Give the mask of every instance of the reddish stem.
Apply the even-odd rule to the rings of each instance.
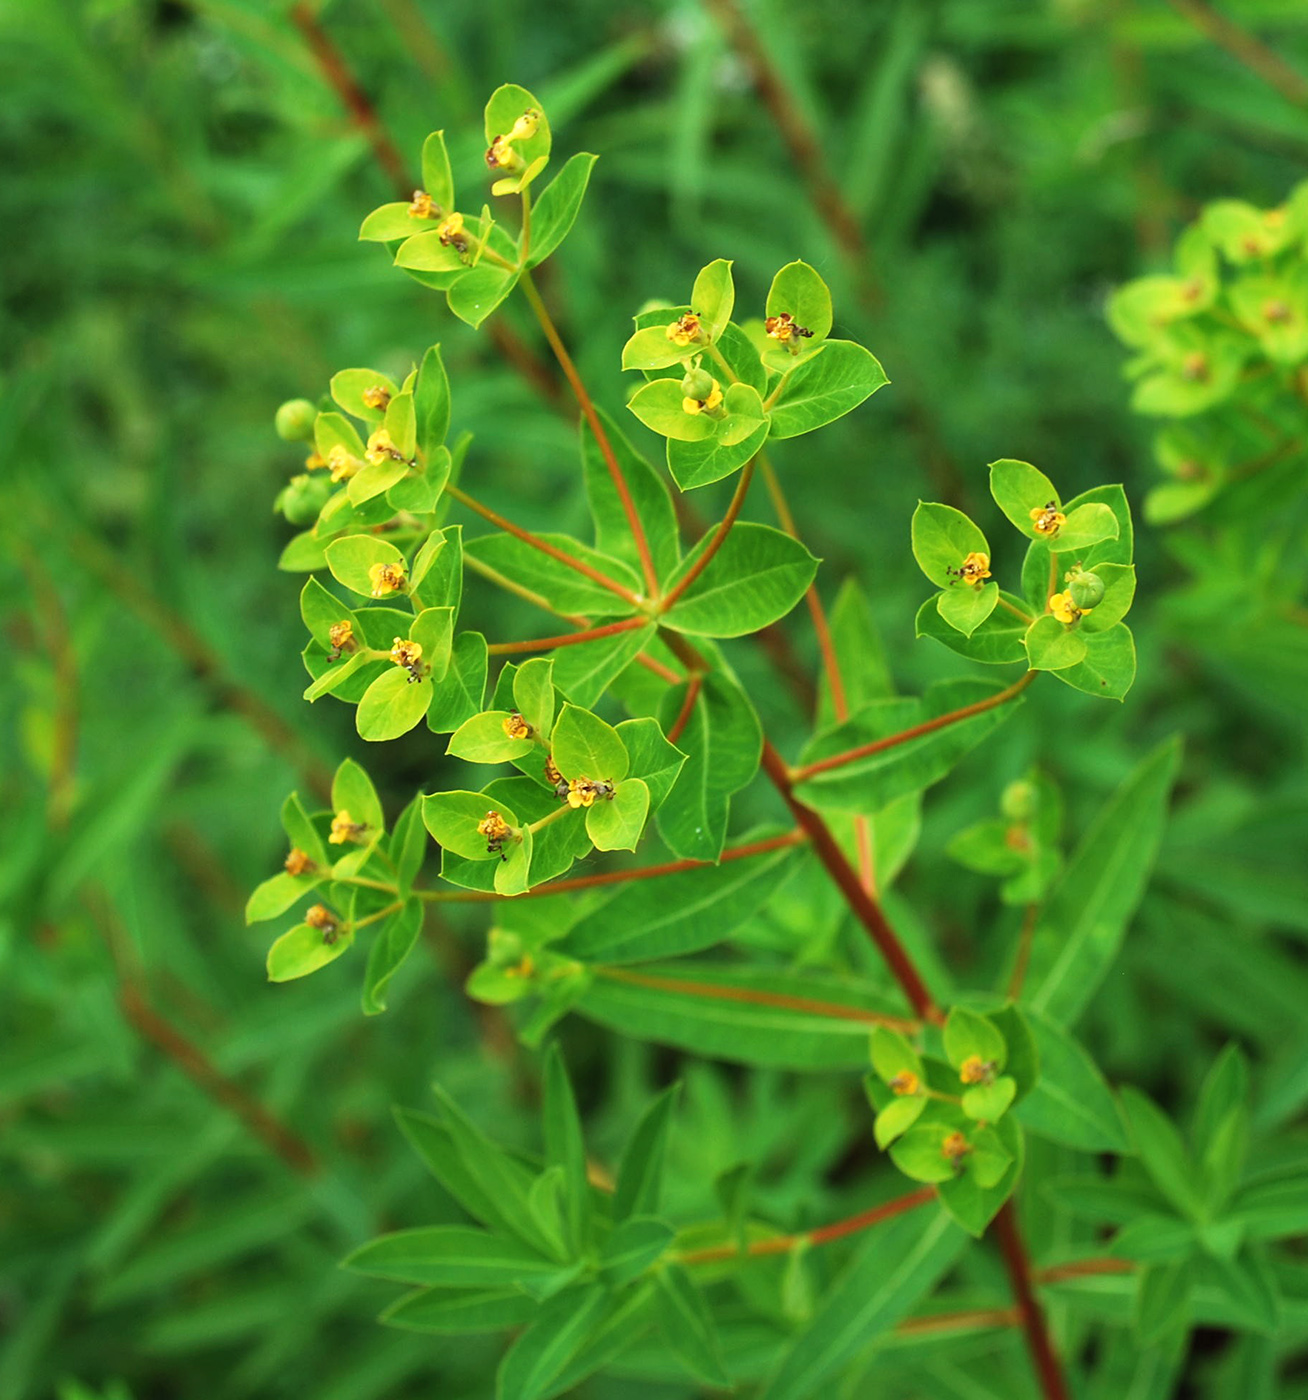
[[[1172,6],[1211,40],[1295,106],[1308,107],[1308,80],[1259,38],[1222,14],[1204,0],[1171,0]]]
[[[1009,1000],[1015,1001],[1019,998],[1022,991],[1029,963],[1034,933],[1039,913],[1039,903],[1031,902],[1026,907],[1020,932],[1016,958],[1007,993]]]
[[[704,550],[685,575],[661,601],[660,612],[668,612],[680,597],[690,588],[707,567],[725,542],[743,506],[754,472],[754,461],[750,460],[743,470],[728,508]]]
[[[1070,1400],[1070,1395],[1048,1333],[1043,1312],[1033,1289],[1028,1256],[1021,1237],[1013,1203],[1010,1198],[1000,1209],[995,1218],[996,1232],[1014,1295],[1019,1308],[1028,1347],[1046,1400]]]
[[[744,1256],[755,1257],[787,1252],[801,1243],[816,1245],[829,1242],[869,1228],[886,1220],[936,1200],[935,1188],[928,1186],[842,1220],[811,1231],[773,1237],[749,1242],[742,1248],[730,1244],[685,1252],[679,1256],[679,1262],[686,1264],[731,1260]]]
[[[979,1309],[927,1315],[907,1319],[897,1325],[895,1331],[902,1335],[915,1335],[987,1328],[1003,1328],[1017,1326],[1021,1321],[1020,1309],[1015,1307],[1004,1309]]]
[[[620,583],[533,533],[515,524],[469,495],[459,487],[447,482],[444,490],[455,499],[493,524],[620,597],[633,606],[640,606],[640,601],[636,595]]]
[[[686,694],[679,712],[666,737],[670,743],[676,744],[690,719],[702,687],[703,677],[700,672],[693,672],[689,678]]]
[[[1106,1274],[1120,1274],[1133,1272],[1136,1267],[1134,1261],[1109,1257],[1095,1257],[1053,1266],[1034,1271],[1033,1277],[1036,1282],[1043,1285],[1052,1284],[1071,1279]]]
[[[545,651],[585,643],[649,625],[649,619],[643,616],[635,616],[600,626],[552,637],[488,645],[487,650],[490,655],[504,655],[520,653]]]
[[[764,740],[761,764],[799,824],[810,836],[816,853],[843,894],[848,904],[872,938],[919,1017],[938,1023],[943,1023],[943,1015],[932,999],[913,963],[878,904],[866,890],[821,816],[794,797],[791,775],[784,761],[771,743]]]
[[[641,563],[648,594],[651,599],[657,596],[659,583],[645,531],[619,463],[589,394],[563,341],[528,272],[523,270],[520,285],[572,390],[596,440],[624,510]]]
[[[880,1025],[903,1032],[912,1033],[921,1028],[917,1022],[838,1003],[751,988],[732,987],[720,984],[632,971],[628,969],[604,965],[595,967],[596,975],[606,979],[704,998],[772,1007],[869,1025]]]
[[[1016,697],[1032,683],[1038,673],[1032,669],[1006,689],[992,696],[889,736],[819,760],[795,770],[790,776],[797,783],[939,730],[999,706]]]

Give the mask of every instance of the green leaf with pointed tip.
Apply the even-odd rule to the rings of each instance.
[[[1124,624],[1120,623],[1103,632],[1088,632],[1082,637],[1087,653],[1082,661],[1050,673],[1070,687],[1090,695],[1108,699],[1123,700],[1133,684],[1136,671],[1136,654],[1133,634]]]
[[[449,666],[445,676],[433,695],[427,718],[428,728],[436,733],[450,733],[480,710],[484,699],[488,670],[488,653],[484,636],[476,632],[462,632],[453,641]]]
[[[1011,1077],[1001,1076],[990,1085],[978,1085],[965,1089],[961,1096],[963,1112],[971,1119],[992,1122],[1002,1118],[1012,1104],[1016,1093],[1016,1083]]]
[[[1046,613],[1036,619],[1026,633],[1025,644],[1029,666],[1035,670],[1056,671],[1075,665],[1084,660],[1087,654],[1087,643],[1077,631],[1057,620],[1052,614]]]
[[[306,853],[316,865],[323,866],[328,864],[327,846],[301,802],[297,793],[293,792],[284,800],[280,814],[281,824],[290,845]]]
[[[493,886],[497,893],[508,896],[524,893],[530,887],[533,846],[533,833],[525,826],[520,832],[518,840],[506,843],[494,867]]]
[[[486,794],[466,791],[454,791],[425,795],[423,802],[423,818],[428,830],[439,846],[467,859],[479,861],[498,860],[498,855],[486,851],[487,839],[476,828],[486,816],[489,810],[497,810],[508,825],[517,827],[518,819],[514,813],[502,805],[492,806]]]
[[[540,1306],[536,1300],[517,1289],[459,1291],[441,1288],[416,1290],[405,1295],[380,1313],[378,1320],[385,1325],[415,1332],[448,1335],[468,1335],[500,1331],[523,1326],[532,1320]]]
[[[396,451],[405,459],[406,465],[413,458],[417,448],[417,436],[416,415],[413,392],[409,391],[398,394],[392,397],[385,411],[384,426]]]
[[[545,1303],[531,1324],[519,1335],[503,1358],[497,1374],[496,1400],[540,1400],[551,1393],[554,1382],[584,1346],[602,1322],[609,1304],[609,1294],[599,1283],[590,1283],[561,1292]]]
[[[439,226],[440,218],[417,218],[409,214],[410,204],[404,200],[383,204],[369,213],[363,221],[357,236],[360,241],[390,242],[405,239],[421,231],[433,231]]]
[[[851,412],[889,381],[879,361],[863,347],[851,341],[829,340],[824,342],[820,352],[788,372],[770,406],[771,437],[788,438],[813,431]]]
[[[326,546],[325,555],[328,566],[334,577],[347,588],[366,597],[374,597],[374,585],[368,573],[376,565],[394,564],[404,566],[404,557],[396,547],[372,535],[356,534],[334,540]]]
[[[876,1115],[874,1126],[874,1138],[879,1149],[885,1150],[915,1124],[927,1106],[927,1099],[922,1094],[896,1098]]]
[[[578,152],[570,158],[550,183],[541,192],[532,210],[531,243],[526,266],[533,268],[550,256],[567,236],[575,222],[583,201],[597,156]]]
[[[572,1250],[580,1247],[590,1213],[590,1190],[587,1171],[587,1161],[580,1117],[563,1057],[557,1044],[552,1044],[546,1055],[543,1085],[543,1121],[547,1161],[562,1170],[562,1197],[566,1237]]]
[[[957,1070],[969,1057],[977,1056],[985,1063],[993,1063],[997,1070],[1005,1067],[1007,1056],[1007,1045],[1001,1032],[988,1018],[961,1006],[955,1006],[950,1012],[944,1028],[944,1049],[950,1064]]]
[[[603,408],[597,408],[598,419],[643,526],[657,575],[664,579],[675,567],[680,556],[679,530],[671,495],[660,473],[634,448]],[[622,560],[631,569],[640,570],[640,557],[633,539],[629,517],[603,452],[584,417],[579,430],[586,492],[595,526],[595,546],[601,554]]]
[[[918,611],[915,626],[915,636],[932,638],[955,652],[972,660],[989,664],[1005,664],[1026,661],[1024,639],[1031,620],[1015,615],[1011,607],[1025,613],[1025,605],[1021,599],[1001,591],[998,599],[1009,606],[997,606],[985,621],[968,637],[951,626],[940,616],[936,595],[928,598]]]
[[[723,1365],[720,1346],[712,1312],[699,1287],[684,1268],[677,1264],[670,1264],[656,1272],[656,1308],[661,1336],[668,1348],[698,1380],[715,1387],[730,1387],[731,1383]]]
[[[1030,1132],[1081,1151],[1128,1154],[1131,1150],[1116,1102],[1097,1066],[1082,1045],[1052,1018],[1030,1007],[1024,1011],[1039,1053],[1040,1075],[1033,1089],[1017,1110],[1017,1117]]]
[[[550,750],[557,768],[564,778],[573,779],[585,777],[598,781],[620,782],[628,773],[629,761],[626,749],[614,728],[593,714],[574,705],[566,704],[555,723],[550,742]]]
[[[553,683],[554,661],[540,657],[527,660],[518,666],[513,675],[512,688],[516,708],[536,733],[542,737],[549,735],[554,724],[554,687]]]
[[[294,875],[281,871],[260,883],[251,894],[246,903],[244,916],[247,925],[268,920],[279,916],[296,903],[307,893],[322,883],[326,873]]]
[[[691,296],[690,305],[695,314],[701,318],[702,331],[710,342],[717,341],[731,318],[734,307],[735,293],[730,260],[718,259],[703,268],[696,277]]]
[[[504,724],[510,717],[508,712],[495,710],[482,713],[465,722],[451,737],[446,752],[467,762],[486,764],[497,764],[528,755],[536,746],[533,738],[514,739],[506,735]]]
[[[455,206],[453,180],[442,129],[430,133],[424,141],[421,157],[421,167],[424,191],[445,211],[451,211]]]
[[[907,1038],[902,1033],[883,1026],[875,1026],[872,1031],[870,1045],[871,1062],[877,1074],[887,1084],[902,1072],[911,1073],[920,1080],[924,1079],[924,1069],[919,1055]]]
[[[1121,1099],[1141,1163],[1155,1186],[1182,1215],[1197,1221],[1204,1217],[1205,1209],[1202,1191],[1198,1183],[1199,1173],[1176,1126],[1148,1096],[1130,1086],[1125,1086],[1121,1092]]]
[[[1149,1266],[1139,1272],[1134,1317],[1137,1340],[1142,1347],[1155,1347],[1185,1328],[1189,1320],[1192,1273],[1190,1266],[1183,1261],[1169,1264]]]
[[[649,789],[640,778],[630,778],[617,784],[612,799],[598,801],[586,811],[586,831],[597,850],[635,850],[643,832],[650,805]]]
[[[657,809],[673,789],[686,760],[683,752],[668,741],[656,719],[643,716],[621,722],[615,728],[628,752],[630,767],[628,776],[642,779],[649,790],[651,809]]]
[[[936,503],[919,502],[912,518],[912,549],[919,566],[933,584],[942,589],[950,589],[957,581],[957,572],[969,554],[978,553],[990,558],[990,548],[984,534],[966,515],[952,507]]]
[[[657,1215],[662,1192],[665,1153],[672,1113],[680,1094],[680,1084],[673,1084],[661,1093],[646,1109],[626,1145],[618,1167],[616,1188],[613,1200],[613,1219],[617,1225],[631,1216]]]
[[[993,612],[998,602],[999,592],[997,584],[991,581],[978,588],[959,584],[955,580],[955,585],[942,591],[937,597],[937,610],[941,618],[951,627],[966,637],[971,637]]]
[[[325,665],[323,671],[302,693],[302,698],[312,703],[326,694],[332,694],[340,690],[363,669],[374,664],[374,659],[361,651]]]
[[[306,582],[300,596],[300,608],[302,618],[313,639],[326,649],[330,647],[330,631],[333,626],[343,621],[353,621],[353,615],[350,609],[336,597],[315,578],[310,578]]]
[[[345,759],[334,774],[331,793],[332,809],[336,813],[348,812],[355,824],[362,824],[372,835],[385,830],[381,802],[369,777],[360,765],[352,759]]]
[[[651,1216],[632,1216],[618,1225],[606,1241],[600,1253],[599,1266],[604,1281],[611,1287],[618,1287],[638,1277],[654,1265],[665,1253],[675,1237],[675,1231],[662,1220]]]
[[[941,1201],[952,1217],[975,1237],[980,1237],[1014,1188],[1022,1167],[1024,1147],[1020,1128],[1011,1117],[1004,1117],[992,1128],[972,1130],[969,1134],[974,1150],[964,1160],[963,1170],[938,1186]]]
[[[383,922],[375,932],[366,967],[361,1006],[365,1015],[375,1015],[385,1011],[387,990],[390,980],[406,960],[416,944],[423,923],[424,911],[421,901],[412,898],[401,911]]]
[[[353,930],[343,928],[331,935],[325,934],[323,930],[301,923],[283,934],[273,943],[268,952],[266,965],[268,979],[273,982],[283,982],[307,976],[341,956],[354,942]]]
[[[737,522],[704,569],[662,618],[664,625],[676,631],[699,636],[734,637],[756,632],[789,613],[803,596],[816,572],[818,561],[795,538],[768,526]],[[706,551],[716,532],[709,531],[669,580],[668,589],[674,588]]]
[[[518,269],[507,269],[487,261],[469,271],[450,286],[446,295],[450,311],[474,328],[479,327],[506,299],[516,284],[519,274]]]
[[[992,496],[1006,517],[1022,534],[1031,539],[1044,538],[1035,531],[1031,511],[1043,511],[1051,502],[1056,510],[1060,504],[1059,494],[1048,477],[1029,463],[1012,459],[1002,459],[990,464],[990,488]]]
[[[474,1228],[448,1225],[404,1230],[380,1236],[356,1250],[341,1262],[343,1268],[371,1277],[409,1284],[448,1287],[490,1287],[517,1285],[559,1272],[559,1264],[523,1243]]]
[[[395,666],[385,671],[369,687],[356,709],[356,727],[360,737],[371,742],[380,742],[398,738],[419,724],[427,712],[433,693],[432,682],[425,678],[415,682],[405,669]]]
[[[451,413],[451,397],[448,377],[438,344],[427,349],[420,366],[413,394],[417,451],[426,464],[428,473],[432,472],[435,466],[434,457],[445,441],[449,429]]]
[[[422,647],[422,663],[431,682],[437,685],[443,681],[448,671],[452,649],[453,627],[455,611],[451,606],[425,607],[418,613],[409,629],[408,637]]]

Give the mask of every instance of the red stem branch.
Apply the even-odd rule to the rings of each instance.
[[[1020,1232],[1013,1203],[1010,1198],[1000,1209],[995,1218],[996,1232],[1015,1299],[1018,1305],[1029,1351],[1046,1400],[1070,1400],[1070,1395],[1048,1333],[1043,1312],[1033,1288],[1028,1257]]]
[[[703,675],[697,671],[690,674],[686,694],[679,712],[666,737],[670,743],[675,744],[679,739],[690,719],[702,687]]]
[[[694,583],[707,567],[725,542],[743,506],[754,473],[754,462],[752,459],[742,471],[736,489],[726,512],[704,550],[685,575],[661,601],[660,612],[667,612]]]
[[[551,650],[568,646],[582,644],[616,634],[632,630],[648,625],[649,619],[643,616],[635,616],[600,626],[551,637],[488,645],[487,650],[490,655],[503,655]]]

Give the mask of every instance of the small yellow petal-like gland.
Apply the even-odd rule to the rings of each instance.
[[[916,1074],[908,1070],[902,1070],[891,1079],[888,1086],[894,1095],[901,1097],[916,1096],[920,1087],[920,1081]]]
[[[703,342],[703,337],[700,317],[695,312],[687,312],[666,327],[667,340],[680,347],[685,347]]]
[[[521,141],[526,140],[535,135],[539,128],[541,117],[540,111],[530,107],[522,115],[518,117],[508,135],[508,141]]]
[[[1066,522],[1066,515],[1058,509],[1056,501],[1051,501],[1041,508],[1031,508],[1030,515],[1036,534],[1054,537]]]
[[[430,194],[421,189],[416,189],[407,212],[410,218],[439,219],[443,211]]]
[[[970,1086],[989,1083],[993,1081],[994,1069],[993,1062],[983,1061],[980,1056],[976,1054],[966,1057],[959,1068],[959,1076],[962,1083]]]
[[[444,246],[451,246],[461,253],[466,252],[468,245],[468,240],[464,227],[464,219],[462,213],[454,212],[449,215],[440,225],[437,231],[439,242]]]
[[[328,636],[333,654],[328,658],[333,660],[345,653],[350,653],[358,649],[354,638],[352,621],[347,619],[330,625]]]
[[[367,387],[361,394],[361,400],[365,407],[376,410],[384,410],[388,407],[391,398],[390,391],[382,385]]]
[[[1077,608],[1067,592],[1053,594],[1049,599],[1049,610],[1058,622],[1069,626],[1077,622],[1082,615],[1082,610]]]
[[[368,578],[372,585],[371,596],[381,598],[402,590],[408,580],[403,563],[388,562],[373,564],[368,571]]]
[[[765,331],[768,336],[781,344],[793,353],[797,353],[800,347],[798,343],[801,338],[812,338],[813,330],[795,323],[791,313],[783,312],[773,316],[767,317],[765,321]]]
[[[368,463],[375,466],[391,460],[403,460],[403,456],[395,446],[387,430],[383,428],[375,431],[369,436],[366,447],[365,456]]]
[[[287,873],[293,876],[299,876],[315,869],[314,863],[310,856],[302,850],[296,847],[292,847],[284,863],[284,868]]]
[[[503,969],[503,975],[512,978],[526,978],[531,976],[535,968],[534,960],[528,955],[524,955],[518,963]]]
[[[312,451],[305,459],[305,466],[306,470],[311,472],[325,468],[328,464],[326,459],[316,451]]]
[[[1206,382],[1210,376],[1210,370],[1208,358],[1203,352],[1196,351],[1187,355],[1181,366],[1181,378],[1191,382]]]
[[[305,923],[323,933],[326,941],[333,941],[339,925],[337,920],[330,910],[321,904],[316,904],[307,910],[304,917]]]
[[[948,1135],[941,1144],[941,1155],[956,1164],[973,1150],[963,1133],[957,1131]]]
[[[487,854],[499,854],[505,859],[502,848],[504,844],[513,834],[513,830],[497,811],[490,809],[482,821],[478,823],[477,830],[487,841]]]
[[[683,412],[693,415],[705,412],[715,417],[720,417],[723,395],[719,382],[713,379],[711,391],[705,399],[683,398]]]
[[[505,735],[510,739],[519,740],[532,738],[534,734],[533,728],[518,711],[514,710],[507,715],[502,724]]]
[[[349,811],[344,809],[334,814],[328,839],[331,844],[344,844],[348,841],[357,839],[365,829],[365,824],[355,822]]]
[[[960,580],[975,587],[980,588],[984,580],[991,577],[990,560],[987,554],[979,552],[972,552],[967,555],[957,571]]]
[[[350,478],[360,470],[362,463],[341,443],[332,446],[327,456],[326,463],[330,469],[330,477],[333,483]]]
[[[595,788],[585,776],[569,781],[567,799],[569,806],[575,809],[580,808],[587,808],[593,805],[596,798]]]
[[[485,159],[489,168],[513,172],[523,166],[523,159],[511,144],[511,136],[497,135],[486,152]]]
[[[393,663],[409,672],[411,680],[422,679],[422,660],[423,650],[421,644],[396,636],[393,640],[390,656]]]

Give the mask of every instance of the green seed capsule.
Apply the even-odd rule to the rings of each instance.
[[[1067,590],[1075,606],[1082,611],[1089,611],[1098,605],[1104,597],[1105,585],[1101,577],[1092,572],[1077,570],[1069,577]]]
[[[275,506],[290,524],[303,527],[315,522],[323,506],[331,493],[331,483],[322,475],[303,474],[292,478],[277,498]]]
[[[713,392],[714,380],[708,372],[700,368],[690,369],[683,379],[681,386],[684,397],[696,400],[701,402],[707,400]]]
[[[288,401],[281,405],[275,414],[275,429],[279,437],[287,441],[306,441],[312,438],[317,409],[309,400],[301,398]]]
[[[1004,789],[1000,802],[1001,811],[1004,817],[1011,821],[1020,822],[1029,821],[1034,814],[1037,800],[1037,792],[1034,784],[1026,780],[1019,780],[1011,783]]]

